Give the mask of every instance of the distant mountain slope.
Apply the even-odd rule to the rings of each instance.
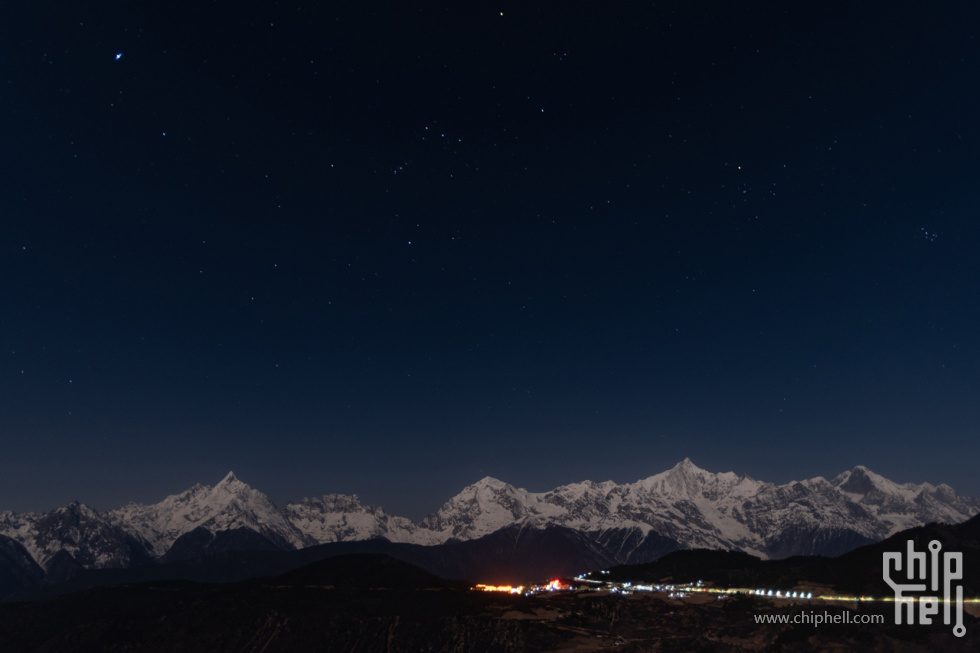
[[[148,563],[152,559],[141,536],[115,524],[109,516],[97,512],[83,504],[75,502],[42,515],[33,513],[21,515],[10,512],[0,513],[0,533],[20,543],[41,567],[47,568],[52,560],[60,553],[68,554],[81,566],[87,568],[108,568],[127,567]]]
[[[25,548],[17,541],[5,536],[0,536],[0,599],[23,588],[35,587],[42,583],[44,576],[44,571],[34,560]]]
[[[801,556],[777,560],[764,560],[741,552],[698,549],[672,552],[651,563],[611,567],[608,578],[656,583],[668,579],[676,584],[702,580],[726,587],[764,587],[790,589],[803,581],[835,588],[843,593],[855,595],[890,596],[895,592],[882,579],[882,561],[884,552],[904,552],[910,539],[917,551],[927,551],[930,541],[940,541],[941,550],[962,553],[964,559],[963,578],[955,582],[962,585],[966,596],[980,596],[980,567],[970,563],[980,560],[980,514],[963,523],[952,525],[934,523],[901,531],[882,541],[860,547],[834,558],[818,556]]]
[[[150,551],[157,556],[163,555],[180,536],[202,527],[213,533],[242,527],[252,529],[283,548],[298,548],[318,542],[302,534],[265,495],[237,479],[230,471],[215,487],[197,485],[182,493],[170,496],[154,505],[131,504],[106,514],[110,521],[146,542]]]
[[[422,544],[435,544],[438,540],[437,534],[428,532],[407,518],[387,515],[381,508],[362,505],[357,496],[331,494],[318,498],[305,498],[298,503],[287,504],[282,511],[285,518],[300,532],[317,543],[323,543],[370,539],[382,537],[393,542],[410,542]]]
[[[554,524],[592,534],[624,562],[648,556],[649,542],[650,537],[677,543],[680,548],[704,548],[741,550],[764,558],[806,554],[836,555],[860,545],[879,540],[902,529],[932,521],[958,523],[980,512],[979,499],[959,497],[948,485],[896,484],[860,466],[829,481],[818,478],[778,485],[728,473],[714,474],[701,469],[686,459],[670,470],[630,484],[584,482],[560,487],[545,493],[531,493],[488,477],[468,487],[419,524],[442,540],[480,537],[511,524],[539,528]]]
[[[428,546],[474,542],[498,533],[514,547],[554,528],[563,565],[575,558],[605,564],[647,562],[676,549],[702,548],[741,551],[763,558],[782,558],[794,555],[836,555],[928,522],[958,523],[980,512],[979,499],[960,497],[948,485],[896,484],[859,465],[829,481],[821,477],[779,485],[733,474],[707,472],[686,459],[668,470],[630,484],[584,481],[537,494],[488,477],[463,489],[434,513],[417,522],[385,513],[381,508],[361,504],[357,497],[333,494],[289,504],[280,510],[262,493],[229,474],[214,487],[198,485],[151,505],[132,504],[102,514],[76,502],[44,514],[0,513],[0,534],[20,544],[47,574],[63,580],[83,569],[129,568],[157,561],[190,560],[232,550],[294,550],[322,544],[384,539],[394,543]],[[472,567],[442,570],[465,575]],[[519,569],[516,552],[507,570]]]

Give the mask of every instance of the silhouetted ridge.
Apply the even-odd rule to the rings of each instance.
[[[882,578],[882,557],[885,552],[904,552],[910,539],[917,551],[927,551],[930,541],[939,540],[943,551],[962,552],[965,563],[961,583],[967,596],[980,595],[980,570],[969,562],[980,559],[980,518],[975,517],[959,525],[931,524],[902,531],[883,541],[861,547],[835,558],[819,556],[797,556],[776,560],[765,560],[740,552],[697,549],[672,552],[652,563],[611,567],[609,577],[614,579],[658,583],[663,582],[684,583],[702,580],[727,587],[763,587],[790,588],[804,581],[832,587],[843,593],[855,595],[888,596],[893,592]]]
[[[45,572],[33,559],[23,546],[11,538],[0,535],[0,599],[7,595],[21,588],[39,585],[43,580]]]
[[[367,589],[365,588],[410,589],[440,588],[459,587],[459,583],[444,580],[416,566],[384,554],[354,554],[333,557],[313,563],[262,582],[267,585],[312,586]]]
[[[699,579],[722,583],[726,583],[738,577],[746,577],[759,568],[764,563],[760,558],[741,552],[700,549],[673,551],[654,562],[645,564],[616,566],[610,570],[612,577],[630,580],[641,580],[653,582],[665,581],[688,582]]]
[[[199,527],[183,535],[176,540],[174,544],[160,561],[167,563],[203,558],[234,551],[280,551],[284,549],[268,538],[249,528],[243,527],[214,533],[203,527]]]

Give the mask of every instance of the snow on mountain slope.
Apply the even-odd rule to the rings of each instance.
[[[928,483],[916,484],[911,483],[897,484],[861,466],[857,466],[852,470],[844,472],[830,482],[838,491],[863,508],[888,527],[884,537],[889,536],[901,530],[931,522],[958,523],[966,520],[978,512],[976,499],[960,497],[946,484],[935,486]]]
[[[486,477],[467,487],[441,507],[436,513],[423,519],[420,526],[440,534],[441,542],[451,539],[464,540],[476,539],[510,525],[529,523],[536,525],[545,523],[563,513],[561,508],[541,501],[541,494],[532,494],[490,477]]]
[[[670,469],[633,483],[583,481],[536,493],[487,477],[463,489],[433,514],[417,522],[385,513],[380,507],[362,505],[356,496],[331,494],[286,505],[278,510],[265,495],[240,481],[231,472],[214,487],[198,485],[151,505],[130,504],[102,515],[77,503],[43,514],[0,513],[0,534],[18,541],[43,567],[62,550],[84,567],[128,566],[163,556],[178,538],[200,527],[214,533],[241,528],[252,529],[283,548],[299,548],[321,543],[385,538],[391,541],[428,545],[476,539],[508,527],[537,528],[560,526],[576,530],[621,562],[643,562],[678,547],[741,550],[764,558],[801,554],[835,555],[910,527],[936,521],[957,524],[980,512],[979,499],[958,496],[948,485],[896,484],[859,465],[829,481],[821,477],[779,485],[729,473],[710,473],[686,459]]]
[[[319,498],[305,498],[298,503],[287,504],[282,511],[284,517],[299,531],[317,543],[322,543],[383,538],[393,542],[404,542],[426,544],[436,544],[437,540],[434,534],[420,528],[409,519],[388,515],[380,508],[362,505],[356,495],[329,494]]]
[[[959,497],[947,486],[896,484],[860,466],[830,482],[820,478],[780,485],[758,481],[729,472],[716,474],[701,469],[687,458],[669,470],[630,484],[584,482],[563,486],[546,493],[532,493],[488,477],[468,487],[420,524],[446,538],[473,539],[513,523],[537,528],[557,524],[597,535],[617,531],[620,537],[636,538],[633,532],[669,538],[682,546],[740,550],[763,557],[816,552],[805,548],[814,537],[830,550],[884,538],[904,528],[933,521],[961,522],[980,511],[980,500]]]
[[[198,527],[204,527],[213,533],[243,527],[255,530],[283,548],[299,548],[316,542],[301,533],[272,503],[265,495],[237,479],[231,471],[214,487],[197,485],[182,493],[169,496],[160,502],[152,505],[131,504],[108,513],[109,519],[147,542],[152,553],[158,557],[166,552],[176,539]]]
[[[104,568],[127,567],[148,561],[145,545],[140,539],[115,526],[106,518],[84,504],[74,502],[41,515],[35,513],[20,515],[10,512],[0,513],[0,533],[17,541],[25,548],[39,565],[46,569],[56,554],[63,551],[70,555],[81,565],[88,568]]]
[[[35,561],[41,564],[42,552],[36,542],[35,524],[43,515],[36,513],[17,513],[10,511],[0,512],[0,533],[18,542],[25,548]]]

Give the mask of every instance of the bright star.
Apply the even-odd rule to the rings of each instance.
[[[123,55],[123,53],[121,52],[117,52],[114,57],[117,61],[121,59]]]

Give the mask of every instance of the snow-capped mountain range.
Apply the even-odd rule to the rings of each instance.
[[[277,508],[266,496],[229,474],[214,487],[198,485],[153,505],[131,504],[102,514],[76,502],[45,514],[0,512],[0,543],[23,548],[44,570],[67,563],[87,568],[129,567],[162,558],[181,539],[242,529],[253,531],[279,549],[298,549],[318,544],[383,538],[393,542],[427,545],[474,540],[509,527],[540,529],[557,526],[580,532],[618,562],[645,562],[676,548],[712,548],[744,551],[764,558],[816,553],[833,555],[928,522],[960,523],[980,512],[980,499],[958,496],[948,485],[896,484],[860,466],[829,480],[821,477],[779,485],[733,474],[707,472],[686,459],[669,470],[630,484],[584,481],[537,494],[489,477],[465,488],[432,515],[415,522],[360,503],[356,495],[326,495]]]

